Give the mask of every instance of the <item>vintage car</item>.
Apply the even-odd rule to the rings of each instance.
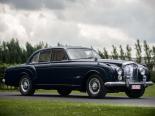
[[[29,58],[26,63],[18,66],[10,67],[6,70],[4,75],[3,82],[7,85],[18,87],[22,95],[33,95],[36,89],[53,89],[57,90],[60,95],[65,96],[69,95],[72,90],[78,90],[82,92],[87,92],[90,97],[95,98],[99,98],[103,97],[108,93],[121,92],[125,92],[128,97],[133,98],[139,98],[144,94],[145,88],[153,84],[150,79],[150,75],[149,71],[147,67],[136,63],[131,61],[114,60],[106,59],[101,59],[101,58],[96,51],[90,48],[80,47],[54,47],[52,48],[48,48],[39,50],[33,53]]]

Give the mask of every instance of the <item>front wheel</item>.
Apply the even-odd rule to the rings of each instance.
[[[73,90],[67,89],[60,89],[56,91],[62,96],[68,96],[71,92]]]
[[[95,98],[101,98],[105,97],[106,93],[106,89],[105,89],[103,81],[100,76],[96,75],[92,75],[88,78],[87,82],[87,86],[86,84],[87,88],[87,92],[90,97]]]
[[[145,88],[144,87],[139,90],[134,90],[128,89],[125,91],[126,95],[130,98],[141,98],[139,97],[143,96],[144,92],[145,92]]]
[[[32,85],[32,82],[30,78],[26,75],[24,75],[21,79],[19,83],[19,89],[21,94],[25,96],[32,95],[34,94],[35,90]]]

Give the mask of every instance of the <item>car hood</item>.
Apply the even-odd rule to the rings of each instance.
[[[111,64],[116,65],[120,67],[123,65],[132,63],[136,63],[132,61],[121,60],[107,59],[78,59],[73,61],[87,62],[94,62],[95,61],[100,63]]]
[[[107,59],[98,59],[98,62],[101,62],[109,64],[115,64],[120,65],[132,63],[136,63],[132,61],[121,60]]]

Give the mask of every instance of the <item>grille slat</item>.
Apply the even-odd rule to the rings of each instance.
[[[138,74],[138,66],[135,64],[127,64],[129,65],[125,65],[124,69],[125,73],[124,71],[124,76],[129,78],[131,82],[138,82],[139,81]]]

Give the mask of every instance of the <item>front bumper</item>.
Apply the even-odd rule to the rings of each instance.
[[[154,85],[153,84],[153,82],[151,81],[146,81],[148,82],[143,83],[145,82],[132,82],[128,83],[124,82],[105,82],[104,85],[106,87],[111,87],[120,86],[124,86],[128,87],[130,85],[143,85],[147,87],[148,86]]]

